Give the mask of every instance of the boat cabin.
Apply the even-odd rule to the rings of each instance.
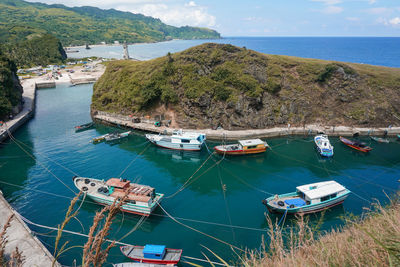
[[[242,146],[243,150],[254,149],[260,148],[261,149],[265,147],[265,142],[260,139],[252,139],[250,140],[240,140],[239,143]]]
[[[155,198],[156,194],[155,189],[151,187],[132,183],[125,179],[111,178],[105,183],[109,186],[110,196],[117,198],[123,198],[129,189],[129,192],[127,202],[134,204],[140,204],[141,201],[144,205],[150,204],[153,199]]]
[[[190,132],[183,132],[181,128],[180,130],[174,130],[171,137],[171,142],[174,143],[198,143],[202,144],[206,139],[206,135],[205,134]],[[192,142],[195,141],[196,141],[197,139],[197,142]]]
[[[143,254],[144,258],[151,259],[161,260],[164,258],[166,251],[166,246],[164,245],[145,245],[144,249],[143,250]]]
[[[306,201],[306,205],[315,204],[321,203],[333,198],[337,197],[337,195],[340,195],[346,192],[346,188],[334,181],[326,181],[328,182],[323,182],[305,185],[296,187],[297,192],[301,199]],[[290,204],[295,204],[294,202]]]

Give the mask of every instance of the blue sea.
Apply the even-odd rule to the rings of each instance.
[[[166,55],[168,52],[175,53],[197,45],[208,42],[223,43],[231,44],[236,46],[243,47],[267,54],[283,55],[349,62],[384,66],[391,67],[400,67],[400,37],[294,37],[225,37],[227,38],[212,40],[176,40],[158,43],[140,44],[129,45],[129,52],[131,57],[141,60],[146,60]],[[79,53],[68,53],[69,57],[101,56],[107,58],[112,58],[121,59],[123,54],[123,47],[119,46],[95,46],[89,50],[82,48],[78,48]]]

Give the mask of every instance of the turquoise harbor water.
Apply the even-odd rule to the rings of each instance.
[[[230,158],[222,161],[219,168],[215,167],[206,172],[220,157],[210,159],[183,191],[163,201],[162,205],[168,213],[187,225],[237,246],[258,249],[267,225],[265,217],[266,208],[260,201],[270,194],[292,192],[297,185],[334,179],[354,192],[343,204],[326,211],[323,230],[343,224],[340,217],[348,213],[361,214],[365,206],[376,199],[384,203],[388,202],[387,196],[399,189],[400,169],[400,143],[393,138],[389,144],[379,144],[364,138],[375,149],[369,154],[364,154],[343,146],[336,137],[330,138],[336,152],[332,160],[323,160],[316,153],[311,135],[266,140],[273,149],[261,155],[245,157]],[[97,145],[89,143],[90,138],[115,130],[102,126],[80,133],[74,133],[73,126],[90,121],[89,109],[92,91],[92,85],[74,86],[60,85],[55,89],[38,90],[37,95],[37,110],[34,118],[14,134],[15,138],[24,144],[25,153],[15,142],[9,140],[0,146],[0,187],[6,198],[17,211],[33,222],[55,227],[62,222],[71,197],[75,196],[66,186],[76,191],[72,182],[73,172],[83,176],[102,178],[117,177],[131,161],[137,158],[121,177],[153,186],[159,191],[169,196],[176,192],[209,156],[206,149],[198,153],[183,153],[162,149],[146,143],[143,133],[137,132],[126,140],[114,145],[102,143]],[[200,244],[207,246],[226,259],[234,259],[232,251],[225,245],[175,223],[158,208],[157,214],[146,219],[136,232],[128,234],[139,220],[139,216],[124,214],[117,215],[110,237],[127,243],[140,245],[148,243],[163,244],[173,248],[182,248],[186,256],[202,258],[201,252],[207,252]],[[88,234],[93,216],[102,207],[85,201],[78,215],[79,222],[75,220],[71,221],[66,229]],[[55,232],[32,226],[33,230],[49,249],[53,250]],[[73,249],[59,259],[62,264],[71,265],[74,258],[80,261],[81,249]],[[117,247],[112,249],[108,259],[109,263],[126,261]],[[65,233],[63,241],[69,240],[72,245],[83,245],[86,239]],[[317,221],[320,215],[310,215],[311,221]],[[284,225],[290,226],[293,220],[289,216]],[[219,142],[206,142],[210,148]],[[63,181],[64,185],[53,176],[49,171]],[[274,220],[282,217],[272,216]]]
[[[366,64],[379,65],[391,67],[400,67],[400,37],[377,38],[373,37],[226,37],[226,38],[214,40],[176,40],[158,43],[141,44],[129,45],[129,52],[131,57],[141,60],[148,60],[156,57],[165,56],[168,52],[175,53],[206,42],[223,43],[230,44],[241,47],[245,47],[262,53],[322,59]],[[122,46],[98,46],[88,50],[79,47],[79,53],[71,53],[67,55],[70,57],[78,57],[95,56],[121,59],[123,55],[123,51]]]

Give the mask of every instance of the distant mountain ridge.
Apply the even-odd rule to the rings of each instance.
[[[103,42],[126,41],[130,43],[139,42],[150,42],[163,41],[171,39],[201,39],[220,38],[220,34],[212,29],[185,26],[181,27],[176,27],[164,24],[161,20],[139,14],[135,14],[128,12],[119,11],[114,9],[104,10],[99,8],[87,6],[81,7],[69,7],[59,4],[49,5],[41,3],[36,3],[26,2],[22,0],[0,0],[0,42],[5,42],[9,40],[22,40],[38,34],[49,33],[57,37],[65,45],[81,45],[86,43],[93,44]]]

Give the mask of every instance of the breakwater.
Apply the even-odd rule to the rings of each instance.
[[[388,127],[384,128],[340,126],[327,126],[312,124],[301,127],[292,126],[282,127],[278,127],[263,129],[233,130],[216,129],[218,130],[208,129],[182,129],[188,131],[196,131],[205,133],[208,139],[215,140],[219,140],[223,139],[230,140],[234,140],[248,138],[262,138],[279,137],[291,135],[314,135],[320,133],[324,133],[333,136],[351,136],[355,134],[363,136],[373,135],[382,136],[382,135],[393,136],[400,133],[400,127]],[[97,111],[92,114],[93,119],[98,122],[132,128],[133,129],[159,133],[165,132],[171,135],[174,128],[163,126],[157,128],[154,124],[154,120],[141,118],[140,123],[135,123],[133,118],[126,116],[104,112]]]

